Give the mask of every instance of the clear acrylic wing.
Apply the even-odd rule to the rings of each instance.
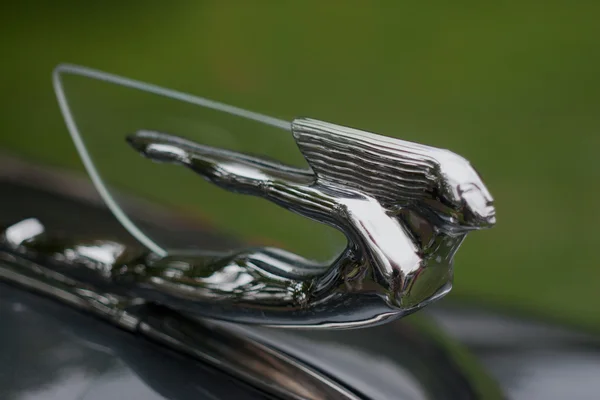
[[[216,187],[188,170],[174,165],[156,164],[136,153],[126,142],[126,137],[140,130],[156,131],[179,136],[204,145],[273,159],[292,166],[309,168],[291,134],[289,122],[200,97],[78,66],[60,65],[54,72],[53,80],[56,93],[66,124],[85,167],[103,200],[123,226],[140,242],[153,252],[164,255],[172,250],[199,249],[206,251],[228,251],[250,246],[275,246],[311,258],[324,260],[336,255],[345,244],[345,239],[336,230],[291,213],[259,198],[232,193]],[[211,231],[210,235],[180,233],[185,226],[202,228],[191,232]],[[214,240],[213,232],[218,232],[223,239]]]

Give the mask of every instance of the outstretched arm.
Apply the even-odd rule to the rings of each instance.
[[[142,155],[157,162],[171,163],[187,167],[216,185],[230,191],[262,197],[290,210],[312,218],[318,217],[324,219],[322,222],[328,222],[336,202],[335,195],[325,193],[315,186],[315,177],[312,171],[292,167],[279,163],[231,151],[198,144],[176,136],[151,131],[140,131],[126,138],[130,145]]]
[[[141,131],[127,138],[128,143],[142,155],[154,161],[181,165],[189,168],[211,182],[228,190],[249,194],[256,194],[260,187],[261,183],[270,179],[268,173],[250,157],[237,153],[201,145],[186,140],[175,136],[155,132]]]

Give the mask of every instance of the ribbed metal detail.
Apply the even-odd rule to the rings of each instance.
[[[440,167],[431,155],[436,148],[413,143],[310,119],[296,119],[292,124],[293,135],[301,151],[319,180],[328,182],[359,190],[378,199],[387,206],[391,206],[432,196],[437,185],[436,170]]]

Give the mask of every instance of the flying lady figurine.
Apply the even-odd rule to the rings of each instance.
[[[5,276],[94,312],[130,329],[144,319],[141,305],[164,307],[190,316],[275,326],[321,328],[348,328],[377,324],[409,314],[447,294],[452,287],[454,255],[469,232],[495,225],[493,199],[479,176],[468,161],[452,152],[316,120],[300,118],[291,123],[201,98],[78,66],[62,65],[55,70],[54,83],[59,103],[75,145],[100,195],[123,226],[147,248],[142,250],[109,240],[77,241],[52,236],[37,219],[24,220],[7,228],[0,237],[0,248],[19,261]],[[303,169],[245,154],[203,145],[168,133],[140,130],[125,139],[133,149],[153,161],[183,166],[225,190],[266,199],[292,212],[330,226],[342,232],[348,241],[345,249],[330,262],[320,263],[280,248],[256,247],[225,253],[199,251],[168,252],[146,237],[119,206],[102,180],[84,143],[66,98],[61,77],[63,73],[83,76],[174,99],[290,130],[310,168]],[[35,266],[41,257],[45,267]]]
[[[493,226],[496,222],[493,200],[477,173],[464,158],[448,151],[310,119],[295,119],[292,124],[292,134],[311,168],[305,170],[239,153],[198,144],[179,137],[157,132],[141,131],[127,138],[130,145],[141,154],[154,161],[185,166],[219,187],[234,192],[261,197],[298,214],[329,225],[343,232],[347,239],[346,249],[329,265],[323,265],[283,250],[274,248],[253,248],[220,257],[199,255],[182,257],[176,255],[147,260],[142,267],[122,268],[115,281],[126,285],[132,295],[164,304],[189,313],[246,322],[258,322],[272,325],[342,327],[377,323],[411,313],[448,293],[452,284],[454,255],[469,231]]]

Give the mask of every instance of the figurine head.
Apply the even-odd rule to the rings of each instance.
[[[496,221],[495,214],[494,201],[479,175],[467,160],[453,153],[448,152],[452,156],[442,158],[441,167],[441,172],[446,200],[452,210],[451,213],[454,218],[454,223],[458,224],[461,228],[472,229],[488,228],[494,225]]]

